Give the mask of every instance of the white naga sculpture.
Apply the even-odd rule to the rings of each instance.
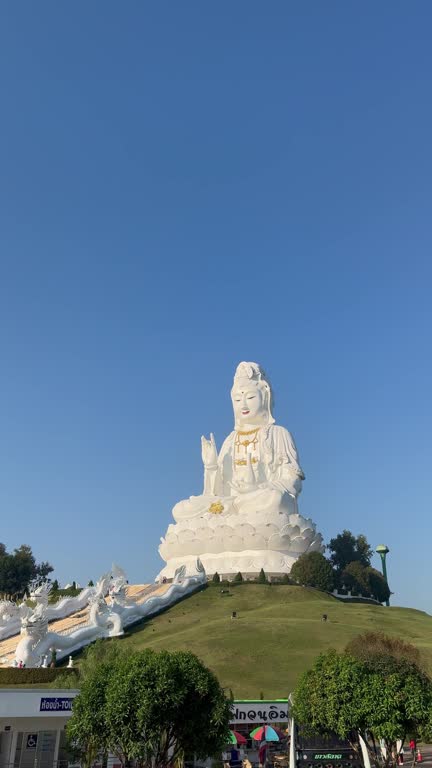
[[[77,596],[73,597],[68,596],[64,597],[56,603],[49,605],[48,600],[52,586],[48,583],[37,584],[32,582],[29,589],[29,598],[36,603],[36,606],[43,605],[45,617],[49,620],[55,620],[64,618],[86,607],[90,599],[95,595],[96,587],[88,587],[82,590]],[[14,635],[20,632],[22,615],[26,615],[26,606],[24,602],[20,605],[7,601],[0,601],[0,640]]]
[[[184,596],[200,589],[206,582],[206,575],[203,567],[199,560],[195,559],[193,572],[187,575],[185,565],[178,569],[171,584],[160,594],[150,594],[142,603],[127,598],[125,593],[126,575],[118,566],[113,566],[113,574],[106,574],[99,580],[90,597],[87,622],[70,632],[59,633],[49,630],[46,603],[40,602],[34,609],[24,606],[21,612],[21,637],[16,648],[13,666],[23,664],[27,667],[46,666],[49,655],[54,649],[59,660],[100,638],[123,635],[124,628],[148,616],[153,615],[172,605]],[[105,596],[109,592],[111,605],[105,601]]]
[[[199,555],[209,576],[216,571],[222,575],[236,574],[239,570],[244,574],[256,574],[262,567],[268,574],[281,574],[289,572],[296,559],[307,551],[323,551],[322,536],[316,532],[315,524],[298,513],[297,500],[304,478],[293,438],[285,428],[275,424],[272,411],[273,399],[271,386],[263,370],[256,362],[241,362],[237,368],[231,393],[236,427],[226,438],[218,454],[213,434],[209,439],[201,438],[204,469],[204,486],[202,494],[177,503],[173,509],[174,524],[169,525],[165,538],[161,539],[159,553],[167,564],[158,575],[158,580],[164,577],[171,578],[180,563],[188,565]]]

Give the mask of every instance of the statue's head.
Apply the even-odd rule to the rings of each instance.
[[[273,398],[270,384],[265,375],[264,371],[259,364],[252,362],[241,362],[236,369],[231,395],[234,412],[236,430],[248,426],[264,426],[275,423],[272,413]]]

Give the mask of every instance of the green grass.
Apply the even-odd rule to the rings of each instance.
[[[310,589],[292,586],[239,584],[230,588],[230,595],[221,595],[220,588],[213,586],[184,600],[166,612],[134,628],[120,641],[134,649],[146,648],[175,650],[186,649],[195,653],[215,672],[224,687],[231,688],[236,698],[258,698],[262,692],[265,698],[284,697],[293,689],[301,673],[311,666],[317,654],[331,647],[342,650],[353,636],[369,630],[381,631],[401,637],[417,646],[421,650],[427,664],[432,672],[432,616],[413,609],[385,607],[357,603],[345,604],[323,593]],[[321,621],[322,613],[328,613],[328,622]],[[231,619],[231,611],[237,611],[238,619]]]

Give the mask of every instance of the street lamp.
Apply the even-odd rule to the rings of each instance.
[[[386,567],[386,557],[389,552],[389,548],[385,545],[381,544],[377,546],[376,551],[379,555],[381,559],[382,565],[382,569],[383,575],[388,586],[387,570]],[[388,598],[386,602],[387,608],[390,604]]]

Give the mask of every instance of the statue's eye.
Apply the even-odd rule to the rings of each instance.
[[[246,397],[248,398],[246,399],[254,399],[255,397],[255,395],[251,395]]]

